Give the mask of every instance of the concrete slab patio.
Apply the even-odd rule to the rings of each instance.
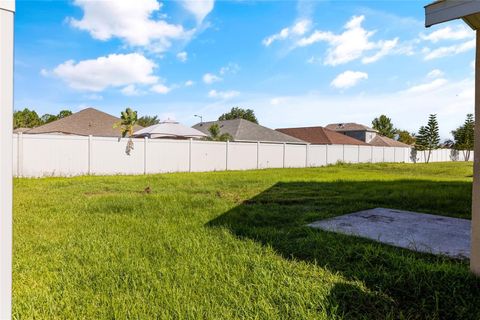
[[[471,224],[470,220],[447,217],[413,212],[381,208],[374,209],[357,212],[311,223],[307,226],[327,231],[336,232],[348,235],[353,235],[370,239],[391,245],[416,251],[449,256],[453,258],[470,258],[470,232]]]

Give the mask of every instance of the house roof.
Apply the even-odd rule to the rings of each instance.
[[[480,28],[480,2],[476,0],[465,0],[461,1],[457,0],[438,0],[425,6],[425,26],[428,27],[441,23],[462,18],[472,29],[476,30]]]
[[[158,124],[147,127],[135,132],[133,136],[142,137],[147,136],[151,138],[166,138],[170,137],[175,138],[200,138],[208,136],[200,131],[183,125],[177,122],[173,121],[165,121]]]
[[[20,127],[15,129],[14,128],[13,133],[25,133],[30,130],[32,129],[30,128]]]
[[[119,122],[121,119],[93,108],[88,108],[80,111],[69,116],[46,124],[32,129],[28,131],[28,134],[36,134],[55,133],[79,135],[86,136],[90,135],[94,136],[113,137],[120,137],[122,132],[117,128],[113,128],[114,124]],[[134,128],[135,131],[144,128],[137,125]]]
[[[377,132],[376,130],[369,127],[365,125],[354,123],[332,123],[334,124],[329,124],[325,127],[328,129],[341,132],[352,131],[364,131]]]
[[[312,144],[334,144],[357,145],[369,145],[364,142],[326,128],[318,126],[319,127],[307,127],[291,128],[287,128],[275,129],[278,131],[297,138],[303,140]]]
[[[221,134],[227,133],[231,135],[234,141],[252,141],[275,142],[306,143],[306,142],[296,138],[277,131],[254,123],[243,119],[237,119],[233,120],[215,121],[199,123],[192,127],[210,136],[208,129],[214,124],[219,124]]]
[[[411,147],[410,145],[394,140],[384,136],[378,135],[376,135],[369,143],[370,145],[377,146],[397,147]]]

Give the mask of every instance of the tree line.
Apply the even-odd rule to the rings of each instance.
[[[463,124],[451,132],[453,140],[448,139],[441,143],[440,140],[438,120],[436,114],[430,114],[426,125],[420,127],[417,134],[395,128],[390,118],[385,115],[381,115],[372,121],[372,126],[379,134],[413,146],[415,150],[425,152],[425,159],[428,164],[433,150],[443,147],[463,151],[466,162],[470,159],[470,151],[474,149],[474,133],[475,121],[472,114],[467,114],[466,118]]]
[[[13,116],[13,125],[14,129],[21,128],[33,128],[55,121],[71,115],[74,113],[70,110],[66,109],[62,110],[56,115],[50,114],[44,114],[41,116],[35,111],[28,108],[24,108],[23,110],[18,110],[14,111]],[[153,125],[158,124],[160,121],[157,116],[150,116],[146,115],[136,119],[134,123],[141,126],[146,127]]]
[[[439,127],[436,114],[430,114],[426,125],[420,127],[417,133],[412,133],[406,130],[399,129],[395,127],[390,118],[385,115],[381,115],[372,121],[372,126],[381,135],[412,146],[418,151],[425,152],[426,163],[430,161],[430,157],[433,150],[443,147],[455,149],[463,152],[467,162],[470,157],[470,151],[474,149],[474,133],[475,121],[472,114],[467,114],[466,118],[463,124],[451,132],[454,140],[447,140],[440,144]],[[61,110],[57,115],[49,114],[45,114],[40,116],[33,110],[26,108],[23,110],[15,111],[13,116],[14,128],[33,128],[72,115],[72,111],[67,109]],[[161,123],[157,116],[147,116],[137,117],[137,112],[128,107],[126,110],[121,113],[121,119],[116,126],[120,128],[123,136],[129,136],[133,134],[133,128],[136,124],[145,127]],[[234,107],[229,111],[219,116],[218,121],[238,119],[244,119],[257,124],[259,123],[253,109],[246,109],[239,107]],[[225,141],[233,139],[229,133],[221,133],[219,125],[215,124],[209,127],[209,131],[210,135],[209,140],[218,141]]]

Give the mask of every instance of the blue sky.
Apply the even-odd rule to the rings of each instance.
[[[205,120],[212,120],[235,105],[254,109],[261,123],[272,128],[319,125],[335,122],[355,122],[370,124],[373,118],[383,113],[391,117],[397,127],[415,132],[427,120],[428,114],[437,112],[442,136],[448,139],[450,131],[462,123],[467,113],[473,113],[473,79],[474,33],[459,20],[426,29],[423,25],[423,1],[158,1],[154,0],[114,1],[21,1],[17,2],[16,24],[15,109],[32,108],[41,113],[55,113],[65,108],[77,111],[89,106],[117,115],[126,107],[132,107],[142,115],[156,115],[163,119],[175,119],[190,126],[197,122],[196,114],[202,115]]]

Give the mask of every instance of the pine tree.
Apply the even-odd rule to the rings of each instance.
[[[472,114],[467,114],[467,117],[463,125],[451,132],[454,138],[454,148],[457,150],[461,150],[464,154],[465,161],[468,161],[470,157],[470,151],[474,149],[474,132],[475,122]]]
[[[396,133],[396,130],[395,130],[390,118],[389,119],[386,115],[382,115],[379,117],[374,119],[372,122],[373,129],[377,130],[378,131],[380,135],[393,139]]]
[[[428,121],[427,125],[420,128],[417,136],[416,147],[417,150],[424,151],[425,155],[425,161],[427,164],[430,160],[432,150],[438,149],[440,141],[438,122],[436,118],[436,114],[431,114]]]

